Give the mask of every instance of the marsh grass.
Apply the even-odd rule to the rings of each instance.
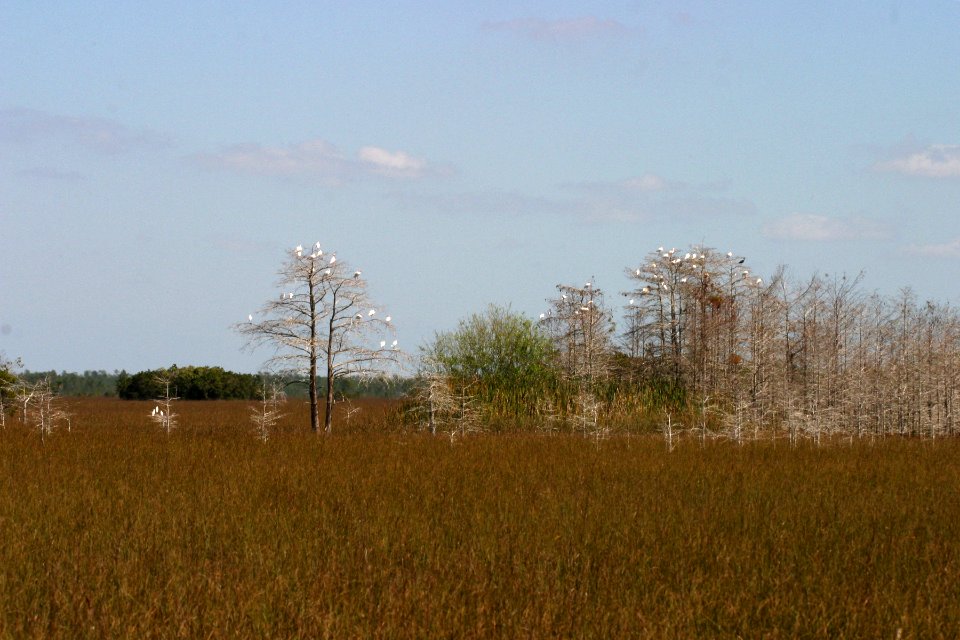
[[[717,444],[701,449],[691,440],[667,454],[659,437],[614,438],[599,442],[574,436],[482,436],[456,441],[403,432],[377,433],[396,413],[390,402],[364,405],[351,431],[326,438],[305,434],[303,406],[292,407],[274,437],[262,444],[251,431],[245,402],[179,403],[182,427],[167,437],[147,420],[151,404],[100,400],[74,403],[75,428],[40,442],[36,434],[10,427],[0,433],[0,638],[134,637],[801,637],[950,638],[960,632],[960,442],[899,440],[827,447]]]

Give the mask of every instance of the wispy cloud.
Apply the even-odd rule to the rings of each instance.
[[[484,30],[515,33],[537,41],[572,42],[613,37],[620,37],[632,35],[635,31],[617,20],[599,18],[594,16],[583,16],[578,18],[562,19],[525,18],[483,23]]]
[[[960,145],[934,144],[920,150],[907,153],[886,161],[879,162],[873,167],[877,170],[900,173],[905,175],[938,178],[960,178]]]
[[[777,240],[793,240],[819,242],[865,239],[883,239],[889,234],[883,225],[863,217],[838,218],[815,214],[807,214],[797,213],[771,222],[763,226],[762,232],[765,237]]]
[[[83,179],[83,175],[76,171],[64,171],[56,168],[44,166],[38,166],[27,169],[19,170],[17,175],[29,178],[52,181],[71,182],[79,181]]]
[[[283,147],[272,147],[255,144],[234,145],[219,152],[200,154],[195,158],[205,165],[237,173],[268,176],[279,176],[312,180],[328,186],[335,186],[364,177],[377,176],[396,178],[414,179],[449,172],[449,167],[431,165],[425,160],[411,155],[403,151],[392,151],[374,146],[363,146],[353,158],[326,140],[315,139]]]
[[[516,192],[467,192],[444,194],[402,192],[391,194],[398,206],[417,211],[428,211],[439,214],[494,215],[518,216],[529,215],[562,216],[590,223],[622,223],[658,219],[750,216],[756,213],[755,205],[750,201],[701,193],[691,190],[670,191],[669,183],[660,178],[648,176],[639,178],[636,186],[627,181],[616,183],[585,183],[578,185],[566,185],[565,193],[554,197],[535,196]]]
[[[72,144],[89,151],[104,154],[117,154],[145,148],[160,148],[170,146],[172,140],[161,134],[148,130],[133,130],[114,120],[96,117],[66,116],[33,109],[14,108],[0,110],[0,143],[9,145],[16,144],[31,144],[49,141]]]
[[[960,238],[956,238],[943,243],[917,244],[908,246],[904,252],[923,256],[939,258],[960,258]]]

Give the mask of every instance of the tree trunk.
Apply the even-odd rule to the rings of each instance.
[[[315,433],[319,433],[319,419],[318,400],[317,377],[317,364],[315,355],[311,355],[309,379],[309,399],[311,414],[311,430]]]
[[[326,392],[325,413],[325,425],[324,429],[326,435],[330,435],[332,431],[332,424],[334,400],[334,372],[332,367],[328,365],[327,372]]]

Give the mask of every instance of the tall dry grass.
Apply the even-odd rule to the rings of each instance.
[[[491,436],[457,440],[402,433],[373,434],[394,408],[384,404],[365,408],[344,435],[320,438],[301,432],[302,416],[293,415],[266,444],[254,439],[244,403],[182,403],[181,427],[168,438],[146,419],[149,403],[90,401],[74,404],[74,429],[41,441],[16,426],[0,432],[0,636],[13,638],[150,637],[724,637],[947,638],[960,636],[960,443],[895,440],[824,448],[682,444],[668,456],[659,438],[622,438],[598,442],[577,437]]]

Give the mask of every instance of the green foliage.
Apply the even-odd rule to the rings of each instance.
[[[194,366],[178,367],[174,365],[168,369],[142,371],[131,375],[121,372],[118,376],[116,386],[117,394],[121,399],[136,400],[154,399],[163,396],[165,392],[161,379],[170,378],[172,393],[181,399],[194,400],[258,399],[261,388],[261,376],[231,372],[218,367],[201,367]]]
[[[536,406],[536,401],[558,385],[557,373],[553,366],[555,350],[551,341],[533,321],[502,307],[490,305],[484,313],[473,315],[461,322],[455,331],[436,334],[433,342],[422,348],[420,357],[449,378],[458,389],[466,389],[484,405],[489,415],[522,415],[530,413]]]
[[[143,400],[161,397],[164,393],[163,385],[158,381],[164,377],[171,377],[171,393],[184,400],[217,400],[236,399],[255,400],[260,397],[263,381],[280,383],[289,398],[306,398],[306,384],[291,381],[282,374],[244,374],[227,371],[219,367],[188,366],[180,367],[174,365],[168,369],[146,370],[131,375],[124,371],[115,374],[116,396],[129,400]],[[395,377],[381,377],[366,379],[346,376],[335,380],[335,392],[338,398],[399,398],[406,394],[412,384],[411,380]],[[95,395],[91,394],[79,394],[62,391],[63,395]],[[323,386],[326,378],[318,378],[318,384]],[[77,374],[62,374],[57,379],[72,375]]]
[[[101,370],[96,371],[90,370],[79,373],[63,371],[59,373],[53,370],[45,372],[24,371],[20,376],[22,380],[32,383],[45,379],[49,381],[51,386],[60,396],[81,397],[110,397],[116,395],[117,382],[121,372],[115,371],[111,373]]]

